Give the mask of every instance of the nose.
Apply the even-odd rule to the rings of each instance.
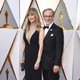
[[[46,20],[49,21],[51,19],[48,17],[46,17]]]

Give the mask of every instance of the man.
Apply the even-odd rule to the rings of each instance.
[[[44,80],[59,80],[59,71],[61,63],[61,61],[63,50],[64,39],[63,32],[62,28],[61,28],[55,24],[53,23],[54,15],[54,11],[51,9],[46,9],[43,11],[43,15],[46,26],[44,26],[44,33],[45,35],[44,40],[44,44],[42,56],[42,60],[41,65],[42,63],[43,76]]]

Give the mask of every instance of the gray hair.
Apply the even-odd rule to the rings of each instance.
[[[52,15],[54,16],[55,12],[50,8],[48,8],[44,10],[43,11],[42,13],[44,17],[44,13],[49,10],[52,11]]]

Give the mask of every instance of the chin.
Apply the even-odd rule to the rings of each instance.
[[[50,23],[46,23],[46,25],[50,25]]]

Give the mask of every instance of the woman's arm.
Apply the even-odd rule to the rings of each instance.
[[[43,48],[43,42],[44,36],[44,32],[43,28],[40,29],[39,38],[39,47],[38,56],[35,64],[34,69],[38,69],[39,67],[39,66],[41,59]]]
[[[21,59],[21,63],[24,63],[23,55],[24,55],[25,44],[24,40],[22,40],[21,49],[21,55],[22,53]]]

